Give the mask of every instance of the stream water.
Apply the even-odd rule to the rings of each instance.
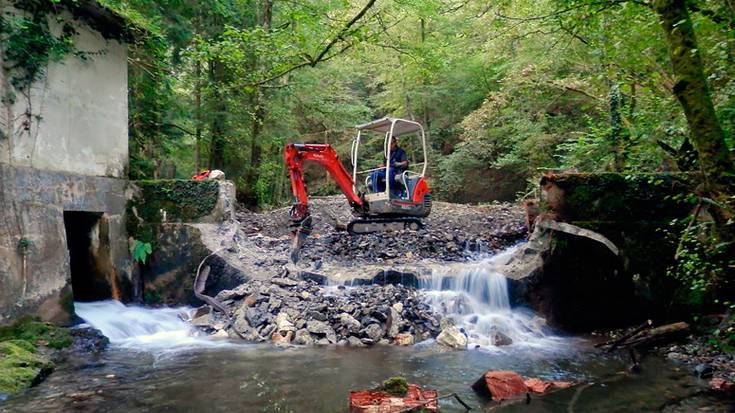
[[[432,277],[421,285],[434,309],[452,316],[469,337],[470,349],[466,351],[451,351],[440,348],[429,341],[410,347],[378,346],[362,349],[342,347],[303,348],[277,348],[269,344],[248,344],[196,336],[178,316],[183,308],[153,309],[124,305],[114,301],[75,304],[78,315],[110,339],[109,349],[95,356],[73,356],[37,387],[0,405],[0,412],[98,411],[103,412],[347,412],[347,397],[350,390],[374,387],[388,377],[399,375],[444,394],[454,392],[479,411],[495,409],[497,405],[478,398],[469,386],[487,370],[513,370],[525,376],[580,383],[575,387],[532,399],[531,403],[501,405],[502,411],[544,412],[687,411],[706,405],[710,411],[729,411],[731,407],[700,393],[701,385],[689,373],[660,358],[646,357],[640,374],[627,374],[627,355],[606,355],[594,349],[585,340],[560,336],[551,331],[530,311],[510,308],[505,278],[498,272],[497,262],[503,257],[495,258],[461,267],[435,269]],[[512,345],[496,347],[494,340],[498,331],[513,339]],[[442,401],[442,412],[465,411],[453,400]]]

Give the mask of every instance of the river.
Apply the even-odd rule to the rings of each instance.
[[[442,394],[454,392],[480,412],[499,407],[476,396],[469,386],[487,370],[513,370],[527,377],[576,382],[574,387],[542,396],[533,396],[529,405],[519,403],[500,406],[503,412],[593,412],[689,411],[705,405],[712,411],[729,411],[731,407],[701,393],[702,385],[688,371],[654,355],[644,359],[642,373],[627,373],[629,361],[625,353],[608,355],[594,349],[586,339],[563,336],[550,329],[530,311],[510,307],[505,279],[498,271],[498,256],[481,262],[453,268],[437,268],[432,277],[420,283],[429,303],[436,310],[453,317],[468,336],[469,350],[453,351],[438,347],[432,340],[409,347],[379,346],[358,349],[345,347],[279,348],[269,344],[252,344],[198,336],[178,316],[185,308],[154,309],[124,305],[114,301],[76,304],[76,311],[87,323],[103,332],[111,341],[109,348],[97,356],[73,355],[39,386],[0,405],[0,412],[98,411],[103,412],[346,412],[349,390],[372,388],[388,377],[399,375]],[[441,405],[441,412],[465,411],[455,400],[444,400]],[[494,346],[498,331],[514,341],[510,346]]]

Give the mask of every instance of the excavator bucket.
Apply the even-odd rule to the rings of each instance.
[[[300,258],[300,250],[303,245],[305,241],[311,233],[312,229],[312,216],[308,216],[300,221],[292,231],[291,233],[292,237],[292,243],[290,257],[291,260],[294,264],[298,262]]]

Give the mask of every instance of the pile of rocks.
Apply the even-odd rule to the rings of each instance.
[[[442,327],[456,329],[451,323],[434,313],[422,299],[418,290],[401,285],[365,285],[353,287],[336,286],[332,287],[321,286],[312,280],[301,280],[282,275],[266,280],[251,280],[234,289],[221,291],[216,297],[231,312],[230,316],[214,311],[208,306],[199,307],[192,316],[191,323],[210,334],[253,341],[271,341],[280,344],[315,345],[347,345],[360,347],[375,344],[409,345],[440,335]]]

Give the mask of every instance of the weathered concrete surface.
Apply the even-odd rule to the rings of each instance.
[[[96,231],[97,236],[106,236],[106,240],[97,240],[97,246],[105,246],[110,268],[116,269],[114,276],[124,284],[129,275],[130,262],[127,247],[127,237],[123,221],[125,180],[111,178],[84,176],[61,172],[43,171],[25,167],[16,167],[0,163],[0,286],[0,323],[9,321],[21,314],[36,313],[48,320],[63,321],[71,310],[72,300],[70,267],[63,211],[84,211],[101,213],[105,223],[104,231]]]
[[[676,316],[670,304],[677,290],[676,280],[666,275],[666,268],[672,265],[676,246],[674,238],[666,236],[665,231],[672,231],[671,219],[687,217],[693,207],[686,195],[691,193],[695,177],[681,174],[654,174],[626,175],[610,174],[570,174],[548,175],[541,180],[543,213],[539,219],[555,219],[597,232],[607,238],[619,248],[619,256],[612,253],[608,247],[597,241],[548,229],[534,231],[533,241],[519,251],[509,266],[514,279],[511,295],[520,303],[527,304],[547,318],[549,323],[573,331],[581,331],[629,323],[641,318],[667,318]]]
[[[94,53],[92,57],[84,60],[71,56],[62,61],[49,64],[45,78],[31,86],[29,99],[13,91],[6,76],[0,79],[0,95],[16,94],[15,104],[0,103],[0,120],[5,138],[0,139],[0,163],[95,176],[124,177],[128,159],[127,46],[112,40],[107,40],[80,20],[74,20],[68,13],[64,13],[65,20],[71,23],[79,34],[75,38],[75,46],[79,51]],[[51,27],[59,26],[54,19],[50,18]]]

